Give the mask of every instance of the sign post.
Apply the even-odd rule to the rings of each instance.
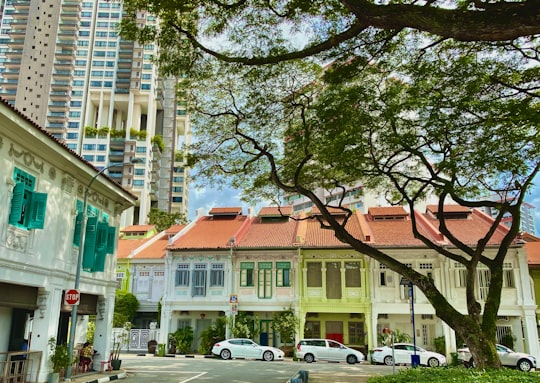
[[[78,289],[70,289],[65,291],[64,298],[65,304],[73,306],[75,305],[79,305],[80,301],[80,293]]]

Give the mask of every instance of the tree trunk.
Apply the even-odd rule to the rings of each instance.
[[[495,342],[482,331],[480,325],[469,319],[465,321],[461,318],[457,318],[453,323],[448,323],[464,340],[471,353],[475,367],[480,368],[501,368],[501,363],[496,351]],[[459,344],[458,348],[462,346]]]

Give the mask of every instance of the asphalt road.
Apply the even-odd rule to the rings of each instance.
[[[392,374],[393,367],[371,365],[367,363],[352,365],[344,363],[337,363],[319,362],[308,364],[304,362],[294,362],[290,360],[268,362],[238,359],[225,361],[217,358],[186,358],[182,356],[171,357],[138,356],[129,354],[130,355],[122,355],[122,367],[127,373],[126,383],[200,383],[204,382],[229,383],[284,383],[301,369],[309,372],[309,383],[353,383],[366,382],[370,375]]]

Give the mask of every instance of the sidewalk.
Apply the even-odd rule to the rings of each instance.
[[[120,369],[115,371],[107,371],[102,373],[94,371],[85,373],[80,373],[76,375],[71,377],[71,382],[80,383],[105,383],[111,381],[122,379],[126,378],[127,374],[124,370]]]

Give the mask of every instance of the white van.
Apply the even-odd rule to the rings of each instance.
[[[365,357],[361,352],[346,346],[336,341],[327,339],[304,339],[299,341],[296,347],[296,356],[300,359],[302,359],[309,363],[320,360],[343,362],[354,364],[364,361]]]

